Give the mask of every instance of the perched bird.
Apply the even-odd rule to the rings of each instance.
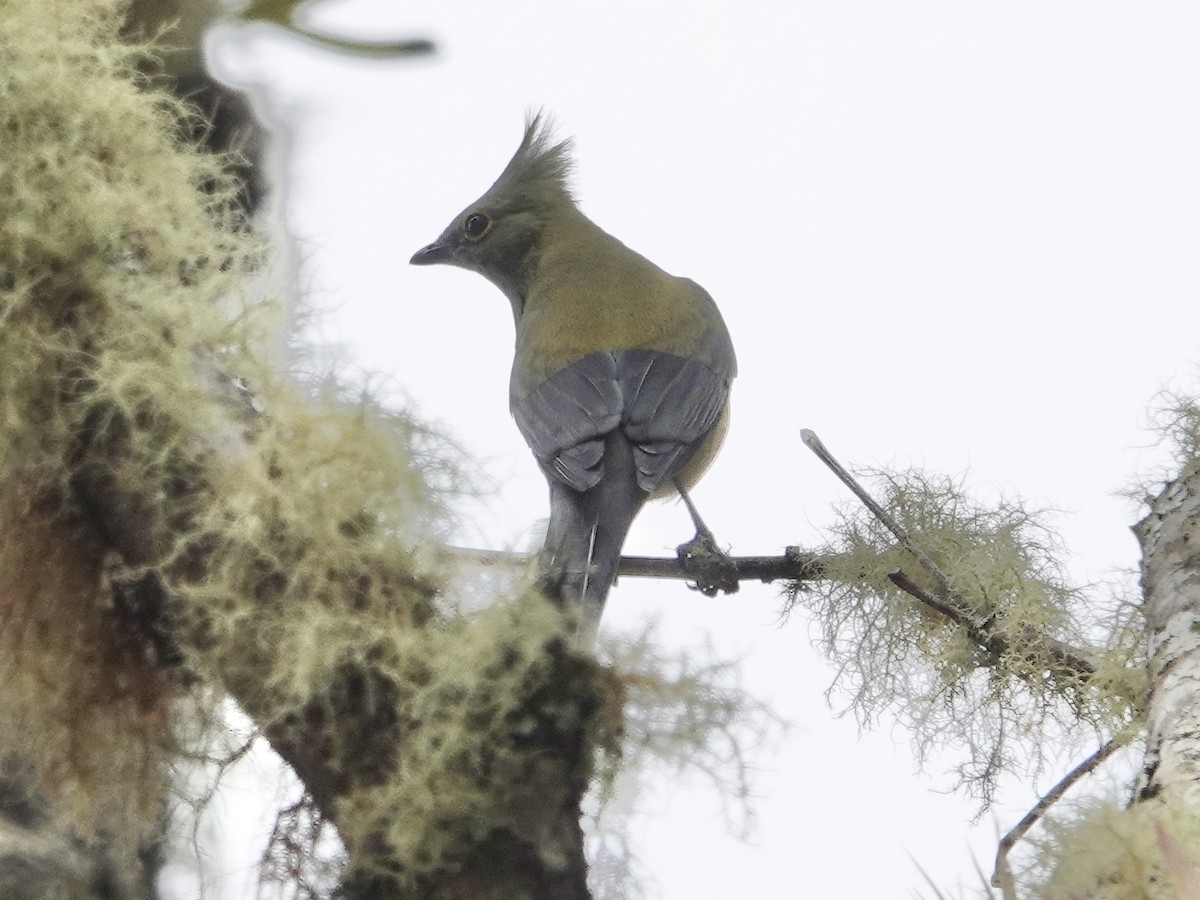
[[[551,513],[542,558],[544,579],[565,603],[580,603],[579,639],[586,647],[592,644],[628,529],[645,501],[689,488],[704,472],[722,443],[728,424],[730,386],[737,369],[729,332],[711,296],[694,281],[670,275],[599,228],[578,209],[567,180],[572,165],[570,140],[556,141],[540,113],[528,119],[521,146],[491,188],[456,217],[440,236],[412,257],[413,265],[449,264],[481,273],[510,300],[516,328],[516,346],[510,384],[510,409],[549,484]]]

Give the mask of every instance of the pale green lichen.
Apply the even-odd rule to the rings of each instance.
[[[767,706],[749,694],[740,683],[741,660],[718,659],[712,650],[680,654],[664,652],[654,627],[634,636],[601,636],[600,655],[609,660],[620,689],[615,699],[624,712],[613,717],[625,723],[619,751],[603,758],[583,824],[589,848],[589,887],[597,900],[619,900],[642,896],[653,877],[645,871],[630,837],[636,815],[670,800],[671,794],[708,786],[722,804],[725,829],[745,840],[755,831],[754,782],[760,755],[775,744],[788,726]]]
[[[1164,389],[1157,397],[1150,411],[1149,428],[1157,439],[1149,462],[1144,463],[1137,475],[1121,493],[1135,503],[1135,508],[1144,511],[1162,490],[1164,485],[1183,478],[1191,468],[1200,464],[1200,401],[1196,394],[1194,384],[1186,388]]]
[[[1171,450],[1177,469],[1200,458],[1200,402],[1195,396],[1176,392],[1167,392],[1162,395],[1154,412],[1154,426]]]
[[[585,728],[574,685],[558,683],[551,675],[567,647],[561,614],[541,598],[532,594],[522,601],[500,604],[471,617],[422,634],[397,628],[387,646],[396,653],[395,670],[408,676],[399,680],[398,709],[405,718],[420,725],[405,744],[397,773],[385,783],[358,792],[346,800],[347,817],[356,823],[355,833],[342,836],[348,842],[381,836],[419,873],[460,864],[463,854],[496,829],[520,833],[529,821],[539,820],[559,761],[523,752],[520,747],[547,728],[567,732]]]
[[[444,863],[456,839],[520,808],[495,780],[525,762],[508,729],[546,667],[547,644],[563,645],[563,617],[542,601],[512,602],[468,620],[433,602],[443,579],[431,547],[449,527],[436,485],[447,482],[447,450],[417,424],[327,380],[305,385],[272,370],[266,348],[276,343],[274,306],[243,295],[242,286],[264,253],[239,220],[222,160],[181,143],[178,116],[191,114],[138,74],[139,52],[117,41],[123,8],[52,0],[6,8],[0,26],[0,356],[0,496],[4,499],[0,649],[0,751],[36,759],[44,788],[80,832],[104,819],[131,836],[157,816],[166,778],[211,692],[203,684],[231,691],[263,727],[282,721],[328,689],[332,674],[359,667],[377,672],[392,693],[362,700],[396,704],[395,717],[412,722],[399,779],[348,800],[358,814],[340,821],[347,845],[383,833],[416,878]],[[112,586],[155,570],[174,573],[168,623],[185,652],[190,690],[155,662],[144,637],[114,614]],[[77,500],[80,479],[142,502],[125,526],[146,529],[140,550],[154,555],[131,564],[115,555]]]
[[[82,435],[108,418],[138,423],[129,433],[135,451],[117,478],[142,479],[160,457],[184,452],[184,432],[169,420],[186,417],[197,428],[216,427],[220,415],[193,373],[196,347],[237,364],[247,358],[253,339],[247,320],[229,315],[239,278],[259,251],[236,227],[224,199],[218,161],[176,147],[177,102],[140,91],[135,52],[114,39],[120,11],[95,3],[8,4],[0,20],[0,286],[0,566],[4,581],[0,598],[1,750],[35,760],[43,783],[84,834],[101,822],[121,824],[116,835],[129,839],[158,815],[171,750],[174,685],[147,662],[145,640],[132,639],[112,610],[111,554],[69,498]]]
[[[1074,746],[1122,730],[1141,715],[1144,681],[1140,620],[1121,605],[1107,619],[1097,614],[1096,592],[1071,586],[1060,568],[1058,541],[1039,515],[1007,499],[988,506],[971,498],[961,483],[915,471],[874,474],[884,506],[950,581],[949,601],[963,614],[958,622],[901,591],[887,576],[899,568],[930,595],[945,595],[937,582],[879,521],[858,507],[846,511],[824,556],[825,579],[792,594],[792,601],[814,609],[821,628],[820,644],[838,666],[837,690],[863,723],[871,722],[885,709],[895,709],[910,728],[919,756],[934,746],[953,745],[968,752],[958,771],[961,781],[987,804],[1001,771],[1039,771],[1049,746],[1063,748],[1062,734],[1075,735]],[[1092,677],[1060,665],[1047,651],[1051,639],[1076,648],[1098,669]],[[1053,742],[1044,741],[1049,728],[1056,736]]]
[[[1035,839],[1036,853],[1028,868],[1018,880],[1020,896],[1040,900],[1073,900],[1084,897],[1094,900],[1186,900],[1200,895],[1200,825],[1193,804],[1181,799],[1171,801],[1161,798],[1123,808],[1111,803],[1094,802],[1081,805],[1071,816],[1048,821],[1045,835]]]

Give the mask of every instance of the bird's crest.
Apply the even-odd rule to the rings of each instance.
[[[539,110],[527,116],[525,133],[518,149],[488,193],[493,198],[513,208],[531,208],[563,198],[573,199],[568,179],[574,162],[571,157],[572,143],[570,139],[555,141],[552,120]]]

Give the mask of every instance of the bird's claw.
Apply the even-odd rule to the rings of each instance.
[[[732,557],[718,546],[712,533],[706,528],[699,528],[694,538],[677,547],[677,556],[683,572],[694,580],[690,587],[711,598],[721,592],[729,594],[738,592],[739,584],[737,564]]]

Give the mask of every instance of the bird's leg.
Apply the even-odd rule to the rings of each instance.
[[[715,596],[718,592],[735,593],[739,587],[737,566],[733,559],[717,545],[714,535],[701,518],[687,490],[679,479],[675,477],[674,483],[687,509],[696,529],[696,535],[689,541],[677,546],[677,556],[684,571],[694,579],[694,588],[707,596]]]
[[[673,481],[688,512],[696,529],[696,536],[692,541],[702,541],[715,547],[715,539],[710,529],[706,526],[688,492],[681,481],[676,477]]]

